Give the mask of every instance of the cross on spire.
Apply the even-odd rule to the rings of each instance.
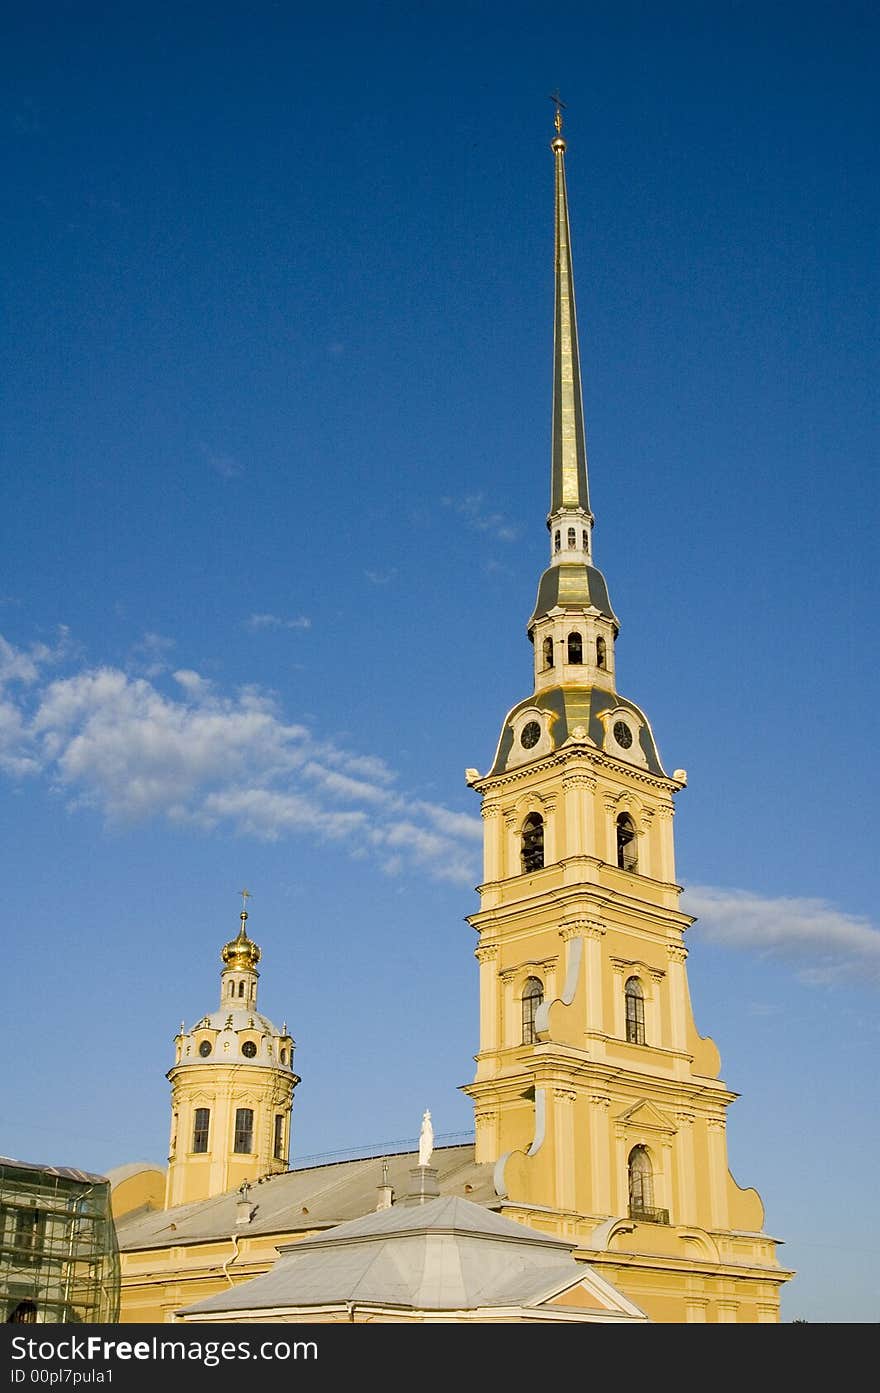
[[[554,120],[554,124],[558,135],[560,135],[562,130],[563,122],[562,111],[566,108],[557,90],[554,94],[550,94],[550,99],[555,103],[556,109]]]

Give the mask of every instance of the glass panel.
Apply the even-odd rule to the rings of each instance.
[[[237,1108],[235,1118],[234,1152],[238,1154],[250,1154],[253,1149],[253,1110],[246,1108]]]

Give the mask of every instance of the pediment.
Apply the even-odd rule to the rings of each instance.
[[[538,1299],[525,1302],[526,1307],[548,1310],[560,1307],[573,1317],[580,1313],[585,1320],[603,1320],[613,1318],[637,1322],[648,1321],[645,1312],[593,1269],[585,1265],[581,1274],[556,1285]]]
[[[615,1121],[620,1124],[637,1127],[642,1130],[675,1134],[677,1128],[672,1118],[648,1099],[642,1099],[617,1116]]]

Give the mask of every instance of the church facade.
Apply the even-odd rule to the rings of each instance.
[[[781,1285],[794,1274],[780,1266],[756,1190],[740,1188],[728,1171],[726,1113],[735,1096],[721,1080],[718,1049],[694,1025],[688,990],[685,933],[692,920],[680,908],[674,856],[674,798],[686,785],[685,770],[664,770],[646,713],[617,690],[616,646],[620,625],[594,557],[563,141],[558,113],[555,140],[555,315],[549,559],[527,627],[533,655],[533,689],[506,714],[491,767],[465,776],[481,800],[485,856],[479,909],[469,920],[478,936],[480,1011],[476,1076],[464,1089],[474,1103],[476,1146],[441,1149],[440,1193],[473,1201],[568,1245],[571,1253],[648,1317],[659,1322],[777,1322]],[[160,1177],[127,1178],[130,1194],[119,1215],[123,1320],[163,1320],[273,1266],[278,1245],[294,1243],[395,1201],[376,1160],[287,1173],[293,1040],[256,1015],[256,947],[245,935],[246,911],[239,937],[225,948],[220,1010],[179,1035],[172,1082],[172,1141],[163,1210],[153,1207]]]

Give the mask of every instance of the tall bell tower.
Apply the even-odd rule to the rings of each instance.
[[[727,1169],[726,1111],[736,1097],[719,1078],[720,1058],[713,1042],[696,1034],[688,991],[685,933],[692,919],[680,909],[674,857],[673,799],[687,784],[684,770],[665,772],[646,713],[617,689],[615,648],[620,628],[603,575],[593,564],[593,516],[590,506],[561,113],[558,108],[553,151],[555,170],[555,301],[549,559],[526,630],[533,648],[533,691],[507,713],[490,771],[467,770],[467,781],[482,797],[484,864],[479,910],[469,920],[479,937],[480,1022],[476,1077],[465,1089],[475,1104],[476,1160],[495,1163],[495,1186],[507,1214],[541,1229],[580,1237],[585,1257],[657,1321],[778,1321],[780,1285],[791,1276],[775,1259],[776,1240],[763,1233],[763,1207],[757,1191],[740,1189]]]

